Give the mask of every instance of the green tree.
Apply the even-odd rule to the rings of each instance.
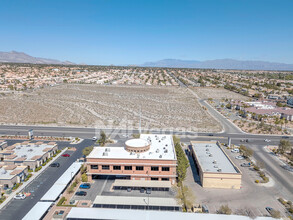
[[[217,212],[220,214],[224,214],[228,215],[232,214],[232,210],[230,209],[228,205],[222,205]]]
[[[88,156],[91,152],[93,150],[93,146],[88,146],[90,147],[85,147],[82,152],[84,156]]]
[[[88,177],[86,173],[83,173],[81,176],[82,182],[88,182]]]
[[[280,154],[284,154],[286,151],[290,150],[291,146],[291,143],[287,140],[280,140],[279,146],[278,147],[278,151]]]
[[[181,185],[183,180],[186,178],[187,169],[189,166],[189,162],[182,148],[180,143],[180,139],[175,136],[173,136],[173,141],[175,145],[175,149],[177,158],[177,171],[178,185]]]
[[[100,136],[100,140],[99,138],[98,143],[102,146],[104,146],[106,142],[107,138],[105,132],[102,130],[101,129]]]
[[[195,201],[195,197],[192,190],[186,186],[182,186],[176,188],[177,191],[176,198],[179,204],[181,204],[183,206],[184,210],[186,210],[190,209],[193,205]]]

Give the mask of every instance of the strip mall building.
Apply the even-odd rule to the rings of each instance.
[[[87,174],[90,180],[97,178],[102,175],[110,175],[130,180],[141,180],[137,182],[150,181],[156,182],[161,181],[174,185],[176,181],[176,170],[177,160],[172,135],[141,134],[139,139],[131,139],[125,142],[125,146],[117,147],[94,147],[93,151],[87,156]]]

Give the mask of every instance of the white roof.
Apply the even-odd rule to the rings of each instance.
[[[75,162],[63,173],[63,174],[54,184],[46,193],[41,199],[41,201],[56,201],[57,199],[67,186],[71,180],[74,175],[78,172],[82,164],[83,163]]]
[[[87,158],[114,159],[142,159],[165,160],[176,160],[176,156],[173,141],[172,135],[143,134],[141,134],[139,138],[150,143],[150,148],[148,151],[140,153],[129,152],[125,150],[125,146],[117,147],[94,147],[94,148]]]
[[[42,217],[52,204],[52,202],[39,202],[34,206],[33,207],[27,214],[26,214],[22,220],[38,220],[42,218]]]
[[[44,152],[44,149],[49,148],[53,149],[51,148],[55,147],[55,145],[51,145],[43,144],[37,145],[33,143],[28,143],[30,144],[19,144],[13,149],[12,150],[17,157],[11,160],[14,160],[21,157],[26,157],[26,161],[28,161],[35,156],[39,155],[43,156],[46,152]],[[10,160],[9,158],[8,160]]]
[[[218,169],[221,169],[221,173],[238,173],[238,172],[233,165],[228,157],[217,144],[216,142],[211,142],[193,143],[192,141],[192,147],[198,159],[198,163],[199,163],[204,173],[205,172],[218,172]]]
[[[98,219],[111,220],[115,219],[124,220],[138,220],[136,219],[145,220],[160,220],[164,219],[173,220],[192,220],[196,219],[205,220],[250,220],[249,216],[232,215],[214,214],[190,213],[181,212],[165,211],[152,211],[140,210],[118,209],[114,209],[92,208],[81,208],[73,207],[68,214],[66,218],[69,219]],[[257,217],[256,220],[262,220],[274,219],[269,217]]]
[[[139,148],[141,147],[145,147],[149,145],[149,142],[144,139],[138,138],[140,139],[131,139],[125,142],[125,146],[126,145],[130,147],[134,147],[135,149],[135,147]]]
[[[11,170],[7,170],[4,168],[8,166],[3,166],[5,167],[1,167],[0,170],[0,179],[9,179],[9,180],[13,178],[17,175],[19,175],[19,174],[10,174],[13,172],[17,170],[21,170],[21,171],[25,170],[26,166],[17,166],[15,169]],[[20,176],[21,175],[23,174],[20,174]]]
[[[100,196],[98,195],[95,199],[93,203],[94,204],[99,204],[118,205],[136,205],[145,206],[146,204],[146,200],[147,196],[143,197],[137,197],[117,196]],[[149,197],[148,201],[150,206],[164,206],[181,207],[174,198],[153,197],[152,197]]]

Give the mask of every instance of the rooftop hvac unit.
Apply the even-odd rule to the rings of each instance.
[[[216,171],[221,172],[222,172],[222,168],[221,170],[220,168]]]
[[[164,145],[167,147],[168,145],[169,144]]]
[[[210,154],[209,153],[209,157],[212,157],[214,155]]]
[[[20,157],[27,157],[27,155],[23,155]]]
[[[218,168],[218,165],[214,165],[214,168]]]
[[[159,153],[159,149],[158,150],[157,148],[156,153]]]
[[[164,152],[164,153],[168,153],[168,152],[167,148]]]
[[[208,147],[206,150],[207,151],[209,151]]]
[[[110,152],[110,148],[106,148],[105,151],[106,152]]]
[[[21,147],[17,147],[16,149],[21,149]]]
[[[27,150],[30,152],[34,150],[32,149]]]
[[[103,156],[108,156],[108,152],[103,152]]]
[[[209,145],[206,145],[206,147],[209,147]]]
[[[135,152],[130,152],[130,155],[135,155]]]
[[[35,145],[35,147],[40,147],[40,145]]]
[[[213,164],[216,164],[218,162],[215,160],[214,159]]]
[[[140,154],[137,154],[137,158],[141,157],[140,156]]]

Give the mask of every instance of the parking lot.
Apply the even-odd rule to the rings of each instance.
[[[170,198],[175,197],[175,192],[171,187],[170,191],[151,191],[151,194],[146,194],[146,189],[143,193],[138,190],[132,190],[129,192],[126,190],[114,190],[113,191],[112,186],[115,180],[115,177],[111,176],[103,176],[102,178],[96,179],[91,182],[91,188],[89,189],[77,189],[77,191],[83,191],[87,192],[87,196],[78,196],[74,195],[71,200],[89,200],[94,201],[96,197],[96,196],[100,195],[105,196],[120,196],[139,197],[157,197]]]
[[[261,216],[268,216],[269,214],[264,208],[268,206],[280,211],[285,216],[285,210],[282,206],[277,200],[279,191],[277,186],[270,184],[267,186],[257,185],[254,181],[259,178],[257,172],[253,171],[253,169],[249,167],[241,167],[240,164],[248,161],[244,160],[238,160],[234,158],[240,154],[238,153],[233,153],[229,150],[225,149],[226,152],[231,159],[240,169],[242,173],[242,186],[240,190],[234,189],[222,189],[204,188],[201,186],[200,179],[198,174],[193,160],[191,156],[188,156],[190,163],[190,167],[188,168],[186,180],[184,182],[194,193],[196,197],[196,203],[199,203],[207,205],[210,213],[216,213],[221,205],[227,205],[231,208],[233,213],[236,214],[248,215],[252,217]]]

